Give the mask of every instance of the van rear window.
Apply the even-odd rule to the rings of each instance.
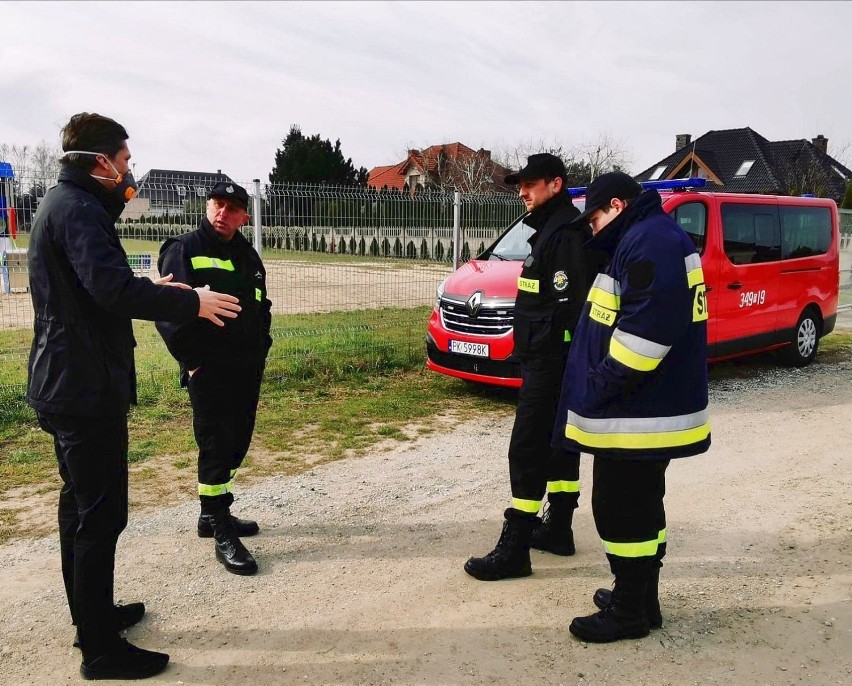
[[[831,214],[829,208],[821,207],[780,206],[781,228],[781,242],[783,259],[792,259],[824,254],[828,251],[831,239]]]

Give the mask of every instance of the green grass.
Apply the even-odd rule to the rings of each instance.
[[[408,309],[393,308],[348,312],[275,316],[273,324],[274,344],[267,367],[252,449],[244,471],[251,479],[271,474],[293,474],[331,460],[361,454],[379,445],[410,440],[442,430],[444,412],[458,419],[513,411],[516,393],[509,389],[466,383],[424,370],[424,336],[429,307]],[[191,497],[196,449],[191,428],[191,410],[186,392],[177,385],[177,369],[151,322],[135,322],[140,404],[129,413],[130,459],[135,471],[132,480],[160,498]],[[0,498],[16,487],[38,492],[57,487],[58,481],[51,440],[38,426],[32,411],[21,401],[26,381],[26,358],[32,335],[29,330],[0,331],[0,388],[6,389],[0,400]],[[711,379],[758,375],[776,364],[773,355],[764,355],[712,366]],[[852,358],[852,333],[840,331],[822,339],[817,364],[834,363]],[[14,510],[0,511],[0,542],[15,530]],[[163,478],[164,470],[177,470],[178,478]]]

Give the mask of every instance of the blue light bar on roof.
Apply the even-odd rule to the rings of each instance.
[[[6,162],[0,162],[0,179],[4,178],[8,178],[10,179],[14,178],[14,173],[11,164]]]
[[[646,190],[652,189],[660,191],[667,190],[682,190],[690,188],[703,188],[708,180],[698,177],[686,179],[679,179],[655,181],[647,181],[641,182],[641,186]],[[569,196],[573,197],[585,195],[588,187],[577,187],[568,189]]]

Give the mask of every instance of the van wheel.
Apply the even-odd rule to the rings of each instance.
[[[783,363],[791,366],[802,367],[811,363],[815,357],[818,349],[820,329],[820,321],[811,309],[807,309],[801,316],[795,328],[790,345],[780,351],[780,356]]]

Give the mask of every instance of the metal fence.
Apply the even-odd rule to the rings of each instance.
[[[254,224],[241,229],[249,240],[259,242],[267,273],[268,294],[273,303],[273,345],[268,369],[276,370],[275,360],[292,363],[294,358],[307,359],[318,350],[356,355],[363,364],[379,365],[401,359],[410,363],[424,358],[426,325],[438,284],[453,270],[453,260],[464,261],[484,250],[525,209],[515,194],[462,195],[433,191],[412,194],[356,188],[294,184],[278,185],[236,181],[250,192],[252,205],[248,208]],[[162,173],[141,178],[138,197],[129,203],[116,227],[133,269],[140,276],[156,277],[158,249],[164,239],[195,229],[203,216],[207,193],[215,181],[209,177]],[[0,296],[0,408],[21,399],[26,380],[25,366],[32,335],[32,309],[26,270],[26,251],[35,211],[49,184],[20,173],[7,203],[15,209],[17,236],[7,254],[8,292]],[[164,372],[176,380],[175,367],[156,335],[148,335],[147,325],[138,325],[137,363],[142,391],[147,383],[161,383]],[[454,233],[454,213],[458,207],[458,248]]]

